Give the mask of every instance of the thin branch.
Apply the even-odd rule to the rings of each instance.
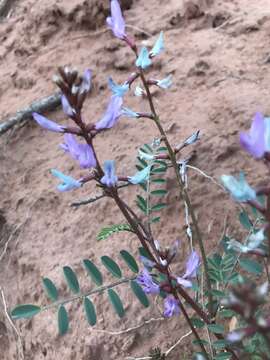
[[[54,110],[56,108],[61,104],[61,94],[58,92],[54,94],[36,101],[31,104],[27,107],[19,111],[13,116],[4,121],[0,121],[0,136],[15,126],[26,120],[30,120],[32,117],[32,113],[35,112],[41,112]]]
[[[105,195],[107,194],[101,194],[97,195],[91,198],[75,202],[71,203],[70,206],[73,207],[77,207],[75,208],[85,205],[89,205],[87,204],[93,203],[107,196]]]
[[[3,305],[4,309],[4,313],[13,331],[14,332],[18,342],[18,353],[19,359],[25,360],[24,359],[23,346],[20,334],[13,322],[9,314],[5,297],[3,289],[0,286],[0,291]]]
[[[105,333],[103,334],[114,335],[115,336],[125,334],[138,329],[144,326],[153,322],[163,321],[166,319],[161,317],[162,318],[152,318],[148,320],[147,320],[140,324],[136,326],[128,328],[124,330],[118,331],[112,331],[100,329],[93,329],[92,331],[96,332]]]

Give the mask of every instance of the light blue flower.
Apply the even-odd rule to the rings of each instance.
[[[248,238],[246,244],[243,244],[233,239],[231,239],[228,243],[228,249],[232,249],[236,251],[238,251],[242,253],[247,253],[256,249],[262,244],[265,239],[264,230],[263,228],[256,233],[251,234]]]
[[[114,95],[121,97],[123,97],[129,89],[129,85],[126,83],[122,84],[124,85],[119,85],[115,83],[111,77],[110,77],[108,81],[109,88],[110,88]]]
[[[172,75],[170,75],[165,78],[161,80],[158,80],[157,82],[157,86],[158,86],[163,89],[167,89],[171,87],[172,85]]]
[[[140,184],[146,181],[149,177],[150,172],[151,168],[151,165],[148,166],[142,170],[138,172],[133,176],[132,177],[128,177],[128,181],[134,185]]]
[[[221,176],[221,180],[224,186],[231,194],[233,198],[237,201],[242,202],[246,202],[250,200],[255,200],[256,198],[256,193],[254,189],[250,187],[250,185],[246,182],[245,178],[244,173],[240,172],[239,179],[237,179],[233,176],[227,175],[223,175]]]
[[[139,157],[139,158],[144,160],[149,161],[153,160],[156,157],[152,154],[149,154],[141,150],[138,151]]]
[[[105,174],[101,179],[101,183],[107,186],[108,187],[112,187],[116,185],[118,180],[118,178],[115,174],[115,161],[111,160],[106,160],[104,163],[104,174]]]
[[[184,145],[187,146],[193,144],[198,140],[199,140],[199,138],[200,130],[198,130],[185,140]]]
[[[265,132],[264,136],[265,146],[265,152],[270,152],[270,117],[265,117],[264,120]]]
[[[122,115],[130,118],[138,118],[139,116],[139,114],[128,108],[124,107],[122,109]]]
[[[51,171],[52,175],[56,177],[62,181],[62,183],[57,186],[57,189],[62,192],[69,191],[75,189],[76,189],[82,186],[82,184],[80,181],[76,180],[73,178],[64,174],[61,172],[55,169],[52,169]]]
[[[142,47],[141,51],[140,52],[139,56],[136,61],[136,65],[137,67],[141,67],[142,69],[146,69],[148,67],[152,64],[152,62],[149,56],[149,53],[146,47]]]
[[[138,97],[142,97],[144,95],[144,91],[140,86],[136,86],[134,93],[134,95]]]
[[[163,31],[161,31],[159,37],[155,43],[154,46],[150,52],[151,57],[152,56],[156,56],[160,54],[164,49],[164,44]]]

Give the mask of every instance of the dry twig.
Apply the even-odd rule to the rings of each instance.
[[[32,112],[40,112],[49,111],[53,110],[61,104],[61,95],[59,92],[54,94],[36,101],[31,104],[27,107],[19,111],[13,116],[5,121],[1,122],[0,123],[0,136],[15,126],[21,123],[26,120],[28,120],[32,118]]]

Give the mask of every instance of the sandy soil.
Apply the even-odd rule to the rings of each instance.
[[[165,31],[166,51],[153,67],[153,77],[161,78],[169,73],[173,74],[174,84],[170,92],[157,91],[156,102],[163,122],[173,143],[177,144],[197,129],[201,130],[201,140],[197,147],[197,156],[193,164],[215,178],[223,174],[245,169],[252,184],[263,184],[266,171],[262,164],[254,163],[240,148],[238,142],[238,128],[247,129],[254,111],[260,111],[270,115],[269,92],[269,67],[270,5],[268,0],[237,0],[209,1],[185,4],[178,0],[134,0],[125,2],[128,9],[125,13],[130,32],[147,45],[152,45],[161,29]],[[91,206],[75,210],[69,207],[70,201],[85,198],[96,192],[91,184],[73,193],[60,194],[55,190],[56,182],[49,173],[49,169],[57,168],[76,177],[84,173],[57,148],[62,136],[45,132],[34,123],[29,122],[23,127],[0,137],[0,200],[0,283],[9,308],[19,303],[35,302],[45,304],[47,300],[42,290],[41,276],[49,276],[66,293],[61,267],[68,264],[75,269],[83,286],[89,289],[89,283],[80,262],[88,256],[98,264],[103,254],[116,257],[115,253],[124,248],[137,253],[137,238],[124,233],[102,242],[96,242],[96,235],[103,226],[124,221],[110,200],[105,200]],[[108,1],[19,0],[10,4],[8,15],[0,22],[0,36],[1,82],[0,87],[1,115],[3,119],[32,102],[55,91],[51,79],[57,66],[67,64],[83,69],[89,66],[94,72],[93,89],[85,106],[85,117],[94,122],[103,113],[109,94],[106,84],[109,75],[113,75],[116,81],[124,81],[134,66],[132,55],[105,28],[104,23],[108,10]],[[120,322],[105,297],[94,298],[98,314],[98,324],[93,328],[88,328],[80,304],[74,304],[68,307],[71,319],[71,330],[63,339],[57,335],[56,316],[55,312],[47,312],[29,321],[15,322],[21,336],[24,359],[81,359],[124,359],[128,356],[142,356],[147,354],[150,348],[158,345],[165,351],[188,331],[182,318],[168,321],[157,321],[121,335],[114,335],[98,331],[102,329],[117,331],[136,326],[151,318],[160,318],[158,308],[153,305],[148,309],[143,309],[123,285],[118,289],[126,306],[127,316]],[[237,233],[237,208],[217,185],[191,170],[189,176],[190,193],[203,233],[206,246],[209,251],[218,243],[226,220],[232,233]],[[121,119],[118,125],[97,139],[97,147],[102,160],[115,158],[118,164],[120,174],[133,174],[137,147],[145,142],[150,142],[158,132],[150,122]],[[170,206],[164,213],[164,222],[156,226],[155,233],[162,243],[169,245],[179,238],[183,240],[179,268],[188,248],[184,228],[183,208],[179,203],[174,180],[169,172],[168,190]],[[17,359],[18,340],[1,309],[0,316],[0,359]],[[184,340],[171,354],[170,359],[190,359],[190,340]],[[137,98],[130,96],[125,99],[128,106],[138,110],[146,108],[146,103],[139,103]],[[59,110],[49,116],[62,123],[65,119]],[[126,201],[132,204],[135,193],[124,191]],[[112,280],[108,274],[107,282]]]

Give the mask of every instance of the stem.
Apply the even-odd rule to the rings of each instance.
[[[136,234],[140,241],[142,245],[146,250],[151,258],[151,260],[157,263],[157,261],[150,250],[150,249],[143,234],[142,234],[136,221],[132,218],[130,214],[126,208],[125,205],[119,197],[117,190],[118,189],[114,189],[111,191],[111,195],[115,201],[121,211]]]
[[[186,311],[184,306],[180,300],[177,293],[176,291],[174,295],[179,302],[179,306],[189,326],[192,331],[193,334],[197,340],[199,345],[207,360],[210,360],[210,358],[207,353],[205,348],[198,333],[192,323],[191,319],[190,319],[188,314]]]
[[[64,300],[60,300],[49,305],[42,307],[41,311],[49,310],[49,309],[57,307],[60,305],[63,305],[72,302],[76,300],[81,299],[94,294],[103,292],[104,291],[111,288],[115,287],[119,285],[136,279],[136,277],[132,277],[130,278],[126,278],[110,284],[111,285],[105,285],[98,288],[94,290],[91,290],[83,294],[81,293],[65,299]]]
[[[177,180],[180,190],[180,197],[186,202],[192,221],[194,227],[197,240],[199,244],[201,254],[206,277],[207,295],[208,293],[209,310],[211,317],[214,315],[213,306],[213,301],[211,287],[211,283],[209,275],[209,270],[205,251],[202,238],[194,210],[183,182],[180,175],[175,153],[171,146],[166,134],[161,124],[158,116],[155,109],[152,96],[150,92],[149,87],[146,80],[142,69],[140,69],[140,76],[146,91],[148,100],[150,108],[153,114],[153,119],[165,143],[169,153],[170,159],[174,168]]]

